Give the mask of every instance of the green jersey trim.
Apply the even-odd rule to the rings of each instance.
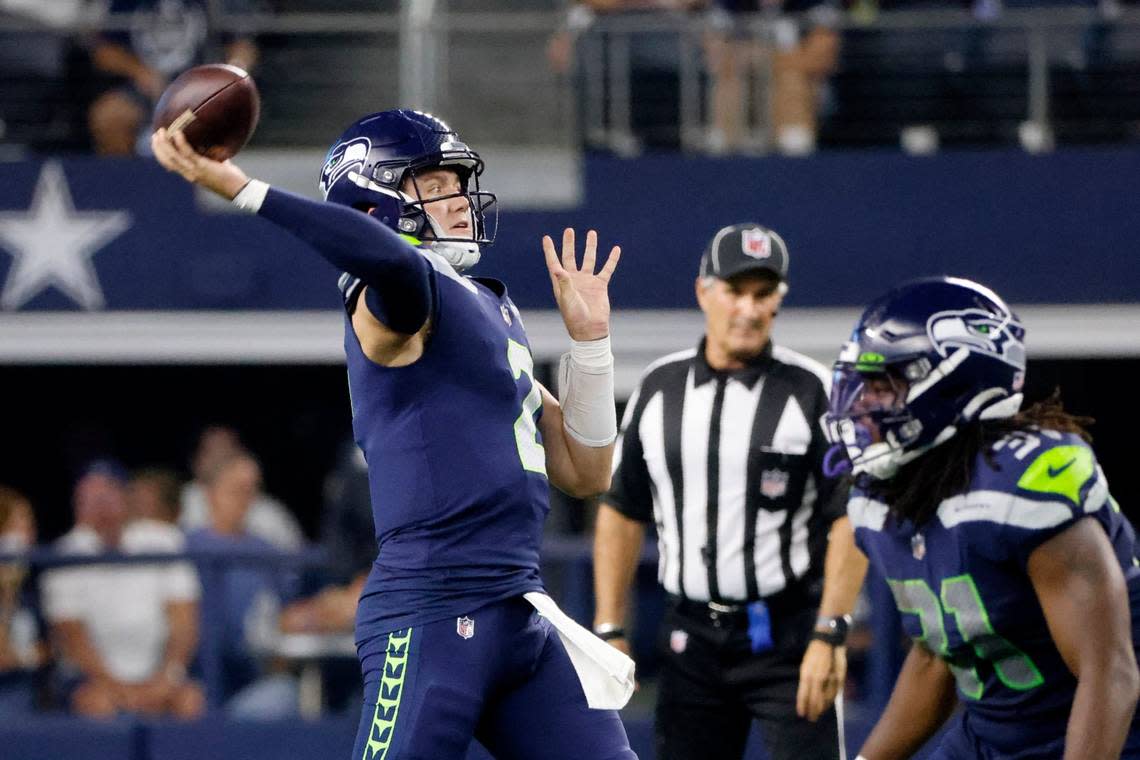
[[[1082,488],[1096,473],[1096,466],[1092,451],[1085,446],[1058,446],[1044,451],[1032,462],[1019,479],[1017,485],[1024,490],[1040,493],[1061,495],[1077,506],[1081,505],[1080,493]]]

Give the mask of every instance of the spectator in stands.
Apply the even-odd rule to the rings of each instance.
[[[111,717],[123,711],[188,719],[200,716],[206,706],[200,685],[187,679],[187,669],[198,643],[198,582],[192,567],[184,562],[147,564],[96,564],[67,566],[45,572],[42,588],[44,609],[51,628],[52,639],[63,662],[64,689],[74,712],[87,717]],[[183,538],[177,529],[152,521],[128,522],[124,471],[116,464],[101,461],[90,466],[74,487],[75,527],[55,544],[61,554],[92,556],[177,553],[183,550]]]
[[[140,129],[149,123],[154,106],[170,79],[191,66],[208,62],[207,0],[110,0],[109,13],[114,24],[97,36],[90,56],[98,79],[97,93],[88,110],[88,123],[95,151],[102,155],[129,155],[134,152]],[[251,37],[226,33],[223,61],[250,71],[257,61],[258,50]],[[223,5],[227,11],[237,14],[251,9],[249,0],[224,0]]]
[[[9,716],[30,711],[36,703],[36,671],[47,662],[47,652],[41,637],[42,625],[28,579],[28,565],[19,561],[0,562],[0,714]],[[36,543],[36,523],[30,503],[20,492],[0,485],[0,554],[23,554]]]
[[[767,149],[773,138],[780,153],[800,156],[814,150],[817,134],[817,122],[824,86],[837,65],[841,37],[835,27],[840,12],[834,0],[716,0],[705,49],[712,80],[707,148],[712,153]],[[768,15],[767,35],[758,38],[742,24],[746,13]],[[749,111],[756,126],[768,132],[756,134],[749,129]],[[751,75],[751,87],[746,86]]]
[[[578,68],[579,84],[584,103],[586,138],[592,145],[603,145],[620,153],[637,153],[642,146],[676,148],[679,143],[679,59],[681,52],[677,34],[669,30],[616,32],[594,22],[600,17],[620,18],[636,22],[639,16],[651,22],[666,12],[681,15],[705,6],[709,0],[581,0],[570,5],[565,25],[548,41],[547,56],[551,66],[557,73],[570,73],[576,56],[581,64]],[[620,123],[621,115],[615,108],[618,94],[609,87],[613,82],[609,68],[628,64],[630,80],[629,125]],[[628,61],[611,60],[608,42],[616,33],[628,40]],[[632,133],[622,133],[628,125]],[[597,129],[606,134],[594,134]]]
[[[131,520],[151,520],[172,525],[177,524],[181,510],[182,483],[176,472],[163,468],[146,468],[133,473],[127,487],[128,510]]]
[[[291,579],[276,566],[245,561],[220,567],[212,562],[201,567],[206,600],[221,599],[221,620],[210,623],[222,628],[223,695],[229,710],[242,714],[272,717],[295,709],[296,697],[291,687],[280,689],[273,686],[275,678],[265,682],[261,659],[275,629],[282,599],[287,595]],[[237,450],[211,461],[203,474],[209,519],[206,525],[187,533],[187,545],[192,551],[222,556],[278,555],[277,547],[248,531],[247,515],[259,495],[261,472],[258,463],[248,452]]]
[[[204,526],[209,522],[209,510],[205,488],[206,474],[216,469],[219,463],[244,450],[236,431],[225,426],[211,426],[203,430],[191,464],[194,480],[183,488],[179,524],[188,531]],[[283,504],[259,490],[246,513],[245,529],[249,534],[263,539],[283,550],[292,551],[300,548],[303,543],[303,535],[297,520]]]

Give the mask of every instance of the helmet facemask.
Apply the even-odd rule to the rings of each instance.
[[[888,479],[896,473],[899,466],[913,459],[931,446],[911,448],[922,436],[924,426],[907,405],[912,386],[899,368],[839,361],[835,367],[829,409],[824,421],[827,434],[832,443],[841,444],[851,462],[854,475],[865,473],[875,479]]]
[[[869,354],[861,354],[859,362],[841,361],[836,363],[829,409],[823,422],[830,442],[841,444],[852,464],[852,473],[882,480],[893,478],[900,467],[952,438],[962,424],[978,419],[994,419],[1012,416],[1020,407],[1023,394],[998,387],[979,389],[965,380],[972,369],[967,365],[980,359],[967,348],[962,346],[934,366],[926,355],[905,358],[892,363],[873,366],[861,360]]]
[[[400,191],[404,204],[399,225],[401,231],[424,241],[434,251],[442,256],[458,270],[463,271],[475,265],[481,257],[481,245],[492,243],[497,227],[497,210],[495,194],[480,190],[479,181],[482,165],[481,160],[465,158],[419,167],[409,167],[400,181]],[[469,236],[459,236],[444,230],[441,222],[428,208],[439,203],[446,203],[461,196],[466,201]],[[437,169],[453,170],[459,178],[459,191],[427,197],[421,186],[421,175]]]

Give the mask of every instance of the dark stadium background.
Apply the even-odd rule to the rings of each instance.
[[[112,456],[131,467],[163,465],[185,472],[195,438],[204,423],[232,424],[262,462],[267,489],[292,508],[311,537],[319,523],[322,483],[351,431],[345,370],[341,365],[275,365],[177,366],[157,365],[69,366],[5,366],[0,371],[4,402],[4,441],[0,458],[0,480],[28,493],[36,504],[44,540],[53,538],[70,527],[70,486],[78,469],[93,457]],[[1040,399],[1059,386],[1068,410],[1097,418],[1093,431],[1097,453],[1118,503],[1135,523],[1140,516],[1140,482],[1129,469],[1135,465],[1135,433],[1140,426],[1135,389],[1140,373],[1140,359],[1031,360],[1027,377],[1027,398]]]

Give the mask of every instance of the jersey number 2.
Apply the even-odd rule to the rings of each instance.
[[[522,403],[522,409],[514,424],[514,432],[518,453],[524,470],[546,475],[545,452],[543,445],[539,442],[535,416],[542,404],[541,392],[533,374],[533,359],[529,350],[523,345],[513,340],[508,339],[508,361],[517,383],[525,374],[530,382],[530,389]]]
[[[964,574],[942,580],[940,598],[925,580],[887,580],[900,613],[918,615],[922,631],[920,638],[933,651],[946,659],[961,692],[971,699],[981,699],[983,691],[983,684],[974,665],[969,662],[951,663],[944,619],[947,614],[952,615],[963,640],[973,648],[974,662],[981,660],[991,663],[998,678],[1008,688],[1020,691],[1032,689],[1043,683],[1043,677],[1031,658],[994,631],[972,575]]]

